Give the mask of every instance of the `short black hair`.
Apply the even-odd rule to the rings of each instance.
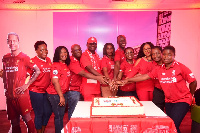
[[[162,52],[163,51],[161,47],[159,46],[155,46],[151,49],[156,49],[156,48],[160,50]]]
[[[175,56],[175,48],[173,46],[169,45],[165,47],[164,47],[163,51],[166,50],[171,50],[174,54]]]
[[[125,35],[118,35],[117,38],[117,45],[120,38],[124,38],[126,41],[126,39]]]
[[[103,55],[106,55],[107,57],[107,53],[106,49],[108,45],[111,45],[113,49],[113,56],[115,56],[115,48],[113,44],[111,43],[106,43],[103,48]]]
[[[124,54],[127,49],[132,49],[134,53],[134,49],[132,47],[128,47],[124,49]]]
[[[54,57],[53,58],[53,62],[59,62],[60,58],[61,49],[63,49],[64,48],[67,52],[67,58],[65,62],[66,65],[67,63],[67,67],[70,63],[70,58],[68,50],[65,46],[58,46],[55,50]]]
[[[47,44],[43,41],[37,41],[34,46],[35,50],[37,50],[39,46],[40,45],[45,44],[47,47]]]
[[[140,47],[140,49],[137,56],[137,59],[144,57],[145,55],[143,51],[143,47],[147,44],[149,44],[152,50],[153,46],[154,47],[153,43],[149,42],[147,42],[143,43]]]

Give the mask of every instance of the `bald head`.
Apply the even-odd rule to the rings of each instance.
[[[80,45],[76,44],[75,44],[71,46],[71,50],[72,56],[73,56],[77,59],[79,60],[82,54],[82,51]]]

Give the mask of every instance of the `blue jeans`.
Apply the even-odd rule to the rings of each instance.
[[[60,99],[59,95],[55,94],[47,94],[49,100],[51,104],[52,108],[53,111],[55,116],[54,119],[55,129],[55,133],[61,133],[61,131],[63,127],[63,120],[65,112],[66,105],[66,104],[65,105],[65,106],[59,106],[58,104],[60,103]],[[67,104],[67,97],[66,93],[62,95],[65,97],[65,104],[66,102]]]
[[[36,129],[40,129],[43,127],[41,126],[46,126],[52,113],[51,105],[47,97],[47,93],[38,93],[30,91],[29,91],[31,102],[34,112],[35,116],[34,123],[35,121],[35,127]]]
[[[77,104],[80,99],[80,92],[76,91],[69,91],[65,94],[67,94],[68,110],[68,119],[70,120],[71,117],[73,112],[74,111]]]
[[[180,103],[165,103],[165,106],[166,114],[173,120],[176,127],[178,133],[180,133],[180,131],[179,127],[183,119],[187,113],[190,107],[191,106],[187,103],[183,102],[178,102]]]

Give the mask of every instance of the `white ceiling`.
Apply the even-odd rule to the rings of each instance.
[[[200,0],[127,0],[123,1],[109,0],[0,0],[0,9],[3,10],[8,10],[12,9],[19,10],[25,9],[30,10],[54,10],[61,9],[90,10],[177,10],[196,9],[200,9]]]

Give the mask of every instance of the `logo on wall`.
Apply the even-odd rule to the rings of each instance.
[[[170,45],[171,29],[171,19],[172,11],[158,11],[157,24],[157,43],[156,45],[161,47],[164,48],[166,46]]]

